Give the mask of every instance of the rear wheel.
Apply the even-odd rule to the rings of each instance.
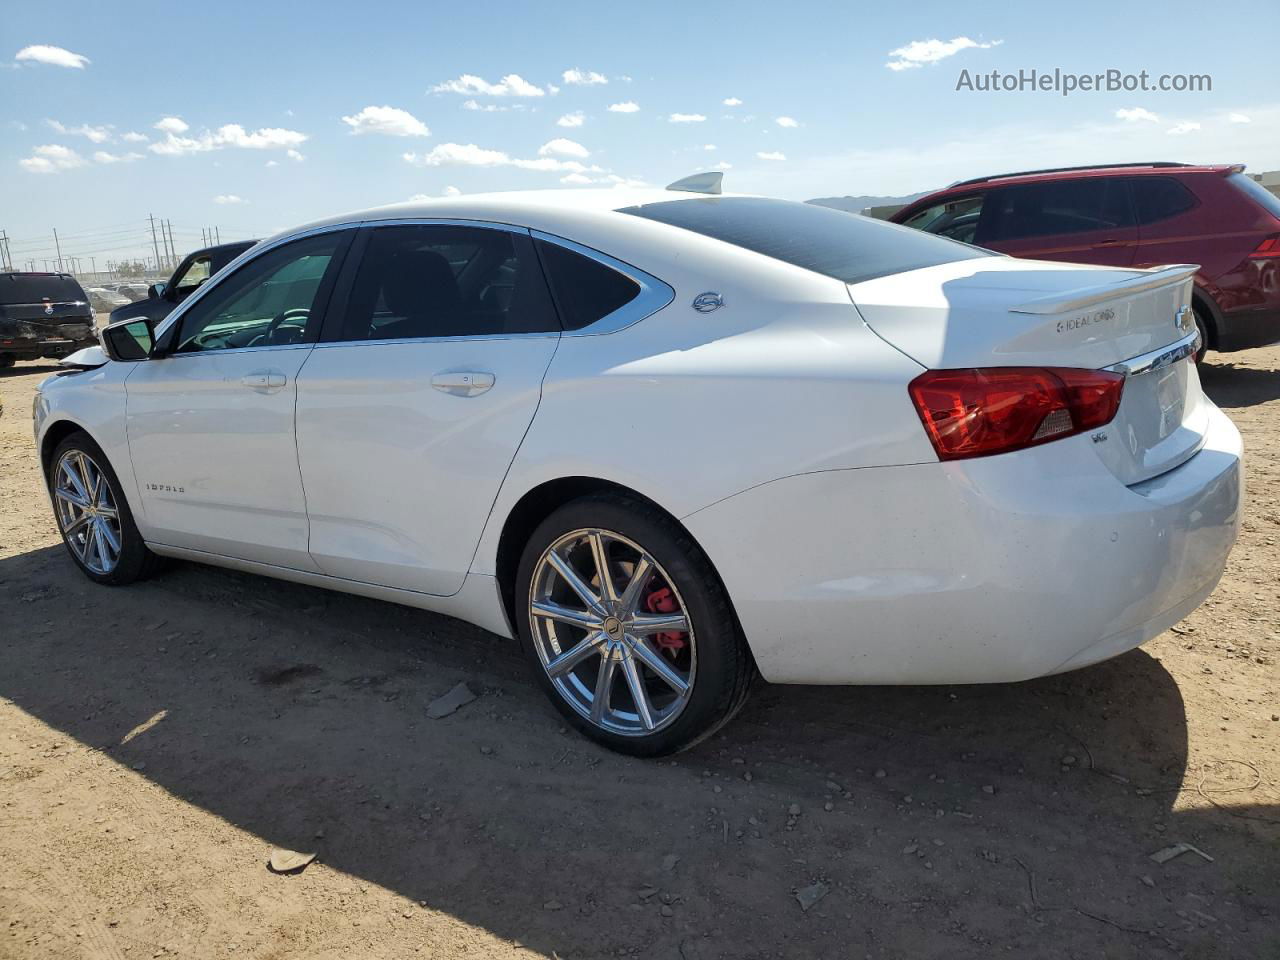
[[[651,505],[637,499],[611,494],[591,496],[569,503],[552,514],[535,530],[522,556],[517,581],[518,633],[538,680],[562,714],[581,732],[616,751],[638,756],[656,756],[683,750],[714,732],[737,712],[745,700],[755,670],[724,590],[705,555],[676,523]]]
[[[49,479],[50,494],[59,528],[69,553],[85,575],[96,582],[108,585],[122,585],[144,578],[158,568],[159,558],[147,548],[137,529],[117,478],[102,450],[84,432],[76,432],[64,439],[54,451]]]
[[[13,367],[16,362],[16,358],[15,355],[7,353],[0,353],[0,370],[7,369]]]

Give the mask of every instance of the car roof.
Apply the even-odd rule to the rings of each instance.
[[[317,220],[277,234],[272,240],[291,236],[332,225],[371,221],[428,219],[466,220],[502,223],[554,233],[575,226],[601,227],[622,222],[617,211],[623,208],[651,203],[698,199],[706,199],[707,194],[650,188],[617,187],[600,189],[555,189],[482,193],[417,200],[369,208]],[[715,194],[729,198],[746,194]]]
[[[1165,176],[1192,173],[1212,173],[1224,175],[1244,168],[1238,164],[1208,164],[1202,165],[1168,162],[1146,162],[1059,168],[1008,173],[970,179],[953,183],[945,188],[928,193],[911,202],[908,207],[915,208],[948,196],[974,193],[984,189],[1015,183],[1019,184],[1104,177]]]

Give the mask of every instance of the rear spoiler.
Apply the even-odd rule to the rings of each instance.
[[[1008,309],[1014,313],[1044,315],[1065,313],[1086,308],[1100,302],[1180,283],[1193,277],[1201,267],[1195,264],[1181,264],[1155,267],[1132,271],[1134,276],[1117,282],[1083,287],[1070,291],[1032,300]]]

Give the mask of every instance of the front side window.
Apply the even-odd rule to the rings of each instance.
[[[1110,230],[1134,226],[1127,182],[1118,178],[1097,178],[1050,181],[1005,187],[992,191],[985,203],[975,239],[980,244],[1046,236]]]
[[[211,274],[211,263],[210,256],[206,254],[191,260],[184,271],[174,280],[173,291],[176,299],[183,299],[205,282]]]
[[[318,334],[317,295],[345,236],[338,231],[291,242],[259,256],[220,281],[182,316],[175,351],[180,353],[265,346],[276,346],[313,341]]]
[[[763,198],[739,197],[706,197],[659,202],[624,208],[617,211],[675,226],[849,283],[853,283],[925,267],[992,255],[988,253],[924,232],[812,204]]]
[[[405,225],[375,228],[370,234],[335,339],[349,341],[483,336],[555,331],[560,327],[530,237],[504,229],[440,225]]]
[[[972,196],[951,198],[924,208],[905,221],[903,225],[966,243],[973,243],[983,206],[983,194]]]

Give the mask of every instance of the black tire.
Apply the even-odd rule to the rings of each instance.
[[[9,353],[0,353],[0,370],[5,370],[13,367],[16,362],[16,355]]]
[[[584,735],[617,752],[639,757],[656,757],[684,750],[715,733],[737,713],[744,703],[756,674],[755,666],[724,587],[708,559],[689,534],[669,516],[648,502],[622,494],[604,493],[579,498],[557,509],[539,525],[526,545],[519,564],[515,590],[516,631],[536,679],[565,719]],[[530,614],[531,591],[535,572],[547,548],[565,535],[584,528],[598,528],[621,534],[651,555],[663,569],[683,604],[695,634],[697,666],[687,703],[668,725],[649,733],[621,735],[602,728],[568,702],[552,682],[539,655]]]
[[[57,466],[68,452],[77,451],[88,457],[100,470],[108,485],[118,513],[120,543],[121,547],[116,564],[109,572],[103,573],[90,569],[69,542],[55,511],[55,519],[63,536],[64,545],[75,564],[87,577],[97,583],[112,586],[120,586],[144,579],[156,573],[162,567],[162,559],[148,549],[137,528],[119,480],[106,456],[101,449],[86,433],[78,431],[65,437],[55,449],[51,457],[48,484],[51,501],[55,497],[54,488]]]
[[[1208,325],[1199,307],[1193,307],[1193,314],[1196,327],[1200,335],[1200,348],[1194,356],[1195,363],[1199,364],[1203,361],[1208,349]]]

